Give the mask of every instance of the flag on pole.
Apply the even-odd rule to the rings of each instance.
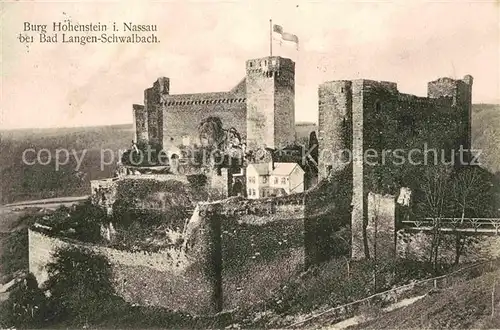
[[[273,26],[273,32],[277,35],[279,35],[280,40],[280,44],[284,41],[295,43],[296,45],[297,50],[298,50],[299,40],[297,36],[295,35],[284,31],[282,26],[275,24]]]

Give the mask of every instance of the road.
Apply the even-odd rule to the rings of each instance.
[[[82,196],[62,197],[45,199],[26,201],[9,204],[4,205],[0,207],[2,209],[13,211],[17,209],[22,209],[28,207],[40,207],[50,209],[54,209],[62,205],[66,206],[70,206],[76,203],[83,201],[90,196]]]

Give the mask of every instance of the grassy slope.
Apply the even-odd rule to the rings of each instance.
[[[474,328],[500,328],[500,271],[496,271],[428,296],[406,307],[382,315],[377,319],[351,328],[354,329],[430,329],[459,328],[463,329]],[[496,285],[495,306],[496,312],[495,317],[491,319],[491,293],[495,281]]]

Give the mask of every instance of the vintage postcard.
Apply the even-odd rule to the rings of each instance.
[[[0,328],[271,329],[489,329],[500,328],[500,7],[499,1],[338,1],[334,0],[304,1],[21,1],[1,1],[0,203]]]

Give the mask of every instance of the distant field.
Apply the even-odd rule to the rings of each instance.
[[[106,149],[114,150],[115,161],[119,150],[130,148],[133,137],[133,129],[132,124],[96,127],[44,129],[14,130],[0,131],[0,204],[4,204],[28,200],[60,197],[67,196],[83,196],[89,193],[91,179],[98,179],[112,176],[115,170],[115,164],[107,165],[101,170],[100,165],[102,157],[101,150]],[[500,105],[482,104],[473,105],[473,144],[474,148],[483,150],[482,161],[487,169],[494,173],[500,172]],[[56,149],[61,148],[75,151],[79,158],[82,154],[82,150],[87,150],[80,168],[76,171],[76,161],[72,155],[67,165],[61,166],[59,170],[55,172],[55,164],[53,160],[46,165],[28,165],[23,163],[22,158],[23,151],[28,148],[33,148],[37,150],[44,148],[52,151],[52,159]],[[317,131],[317,124],[304,122],[296,124],[297,140],[301,143],[307,143],[311,131]],[[110,154],[106,152],[103,156],[105,160],[109,160]]]

